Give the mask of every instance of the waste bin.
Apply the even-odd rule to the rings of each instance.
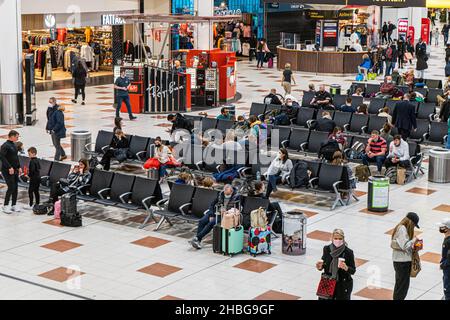
[[[428,179],[430,182],[441,183],[450,183],[450,150],[442,148],[436,148],[429,151],[429,160]]]
[[[336,84],[332,84],[330,87],[330,94],[334,96],[335,95],[340,95],[341,93],[341,85]]]
[[[91,143],[91,134],[89,131],[85,130],[76,130],[78,131],[73,131],[71,134],[71,157],[73,161],[77,161],[80,159],[85,158],[89,158],[87,157],[89,156],[84,153],[85,149],[85,145]]]
[[[378,212],[384,212],[388,211],[389,203],[389,178],[384,176],[370,176],[368,182],[368,198],[367,207],[369,211]]]
[[[284,254],[296,256],[298,255],[302,255],[306,253],[306,235],[307,217],[301,212],[291,211],[289,212],[283,213],[283,224],[282,247],[282,253]]]

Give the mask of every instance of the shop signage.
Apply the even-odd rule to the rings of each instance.
[[[329,46],[337,46],[337,40],[338,22],[336,21],[332,21],[330,22],[324,22],[323,27],[323,42],[322,44],[324,47]]]
[[[273,2],[275,3],[270,3],[268,4],[269,8],[276,9],[278,9],[280,5],[279,4],[278,2]]]
[[[353,10],[339,10],[341,11],[333,10],[307,10],[306,13],[306,17],[310,19],[319,20],[346,20],[353,19],[353,14],[354,14]]]
[[[168,84],[167,90],[166,88],[164,91],[162,86],[155,85],[148,88],[152,97],[165,98],[170,95],[174,93],[176,91],[180,91],[184,89],[184,85],[177,86],[176,82],[174,81],[173,81]]]
[[[146,109],[152,113],[184,111],[186,110],[186,75],[184,74],[164,69],[150,67],[148,68],[149,76],[149,83],[147,91],[148,103]]]
[[[398,32],[398,36],[399,38],[402,37],[406,38],[406,37],[408,30],[408,19],[398,19],[397,28]]]
[[[122,18],[116,15],[110,14],[106,15],[101,15],[101,24],[104,26],[121,25],[126,24],[125,20]]]
[[[414,44],[415,34],[415,30],[414,26],[410,26],[409,25],[408,30],[407,36],[410,37],[411,40]]]
[[[322,45],[321,44],[321,33],[322,35],[321,21],[317,21],[316,24],[316,30],[315,34],[316,32],[315,43],[318,46]]]
[[[426,2],[428,0],[311,0],[309,1],[299,1],[297,2],[302,2],[310,4],[331,4],[336,6],[343,5],[350,5],[369,6],[373,5],[383,7],[383,6],[396,7],[420,7],[424,8],[427,7]],[[298,1],[293,0],[280,0],[276,2],[283,3],[293,3]],[[270,0],[265,0],[265,2],[270,2]]]
[[[429,18],[422,18],[421,29],[421,37],[426,44],[429,44],[430,42],[430,27],[431,23]]]
[[[219,16],[236,15],[241,15],[242,13],[242,11],[240,9],[230,10],[217,9],[214,13],[215,16]]]

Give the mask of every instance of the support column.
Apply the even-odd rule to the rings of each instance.
[[[21,9],[21,0],[0,0],[0,30],[3,30],[0,34],[0,42],[5,50],[0,50],[0,124],[19,124],[23,122],[23,113],[22,60]]]
[[[198,23],[197,26],[196,48],[202,50],[208,50],[213,48],[213,35],[212,24],[208,22]],[[210,17],[214,16],[214,0],[195,0],[194,4],[196,4],[194,8],[198,15],[202,17]]]

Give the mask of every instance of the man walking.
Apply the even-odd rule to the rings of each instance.
[[[397,103],[393,112],[392,122],[398,130],[398,132],[402,137],[403,140],[407,141],[407,138],[410,136],[411,130],[416,130],[417,126],[415,111],[415,107],[411,102],[410,104],[411,95],[408,93],[403,96],[403,101]]]
[[[387,40],[388,27],[386,22],[383,23],[385,24],[383,24],[381,32],[382,36],[382,44],[383,44],[387,43],[388,39]]]
[[[64,114],[65,106],[59,106],[57,110],[52,113],[48,125],[48,130],[51,132],[52,142],[56,150],[54,158],[55,161],[62,161],[67,159],[65,152],[61,145],[61,139],[66,138],[66,130],[64,118]]]
[[[123,101],[126,105],[129,116],[129,120],[133,120],[137,118],[132,114],[130,101],[129,92],[128,91],[131,84],[131,82],[127,76],[125,70],[121,70],[120,76],[115,82],[114,88],[117,90],[116,97],[117,104],[116,111],[116,117],[120,117],[120,111]]]
[[[393,31],[397,28],[396,27],[393,23],[390,22],[392,21],[389,21],[388,26],[388,42],[391,43],[392,41],[392,35]]]
[[[440,223],[439,228],[440,233],[444,234],[444,241],[442,247],[442,256],[440,262],[440,267],[443,272],[443,276],[444,298],[446,300],[450,300],[450,219],[446,218],[444,221]]]
[[[8,135],[8,140],[1,146],[0,151],[0,159],[2,163],[1,167],[1,171],[7,185],[7,189],[4,202],[4,206],[2,207],[2,211],[7,214],[11,214],[13,211],[16,212],[21,211],[16,205],[18,193],[18,188],[19,176],[22,172],[18,156],[18,151],[15,143],[19,140],[19,134],[16,130],[11,130]],[[8,205],[11,198],[11,207]]]

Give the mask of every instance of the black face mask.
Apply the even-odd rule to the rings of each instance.
[[[446,233],[448,229],[445,227],[440,227],[439,230],[439,232],[445,234]]]

